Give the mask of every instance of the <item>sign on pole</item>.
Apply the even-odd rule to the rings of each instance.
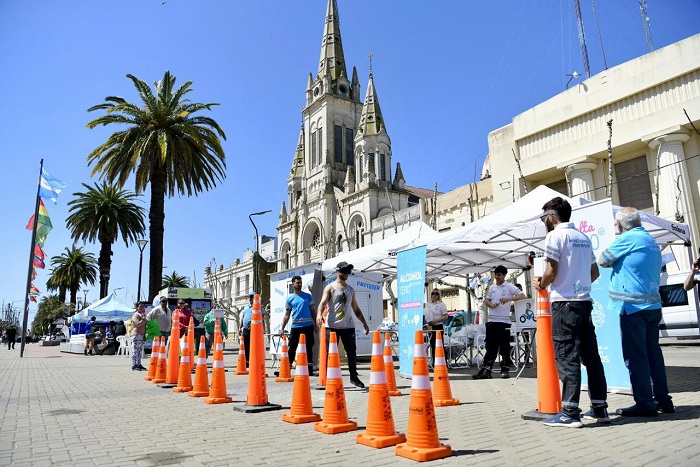
[[[397,253],[397,272],[398,310],[399,364],[399,375],[409,378],[412,374],[415,331],[422,329],[425,283],[426,247],[423,246],[403,251]]]

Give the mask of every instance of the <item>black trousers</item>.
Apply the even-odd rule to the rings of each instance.
[[[250,328],[244,328],[241,332],[242,337],[243,335],[244,340],[245,358],[246,362],[246,366],[249,366],[250,350],[250,336],[251,332]]]
[[[501,370],[509,369],[512,365],[512,361],[510,357],[510,333],[511,323],[489,322],[486,325],[486,332],[485,339],[486,353],[483,362],[483,366],[491,370],[499,352],[501,356]]]
[[[313,347],[315,342],[314,337],[314,329],[313,325],[304,327],[291,328],[291,332],[288,350],[288,355],[290,364],[295,361],[297,347],[298,347],[300,336],[305,334],[306,342],[307,362],[310,375],[313,371],[314,362],[313,357]]]
[[[431,326],[432,332],[429,333],[430,345],[432,362],[434,367],[435,355],[436,337],[437,331],[441,331],[443,334],[443,342],[444,340],[444,325],[440,324],[436,324]]]
[[[357,378],[357,362],[355,332],[355,328],[326,328],[326,350],[328,356],[328,348],[330,341],[330,333],[335,332],[338,339],[342,342],[348,361],[348,368],[351,378]]]

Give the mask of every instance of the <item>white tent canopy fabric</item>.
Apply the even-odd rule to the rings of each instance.
[[[542,252],[547,229],[540,219],[542,207],[546,202],[558,196],[568,200],[575,211],[593,203],[582,198],[569,198],[545,186],[540,186],[511,205],[462,228],[440,236],[427,244],[426,270],[429,278],[438,278],[450,275],[463,275],[490,271],[500,264],[510,269],[520,269],[528,267],[528,255],[530,251]],[[641,213],[643,225],[656,239],[660,245],[673,244],[682,245],[689,243],[689,227],[685,224],[673,223],[649,214]],[[614,205],[613,214],[621,208]]]
[[[80,312],[72,316],[72,322],[77,323],[82,322],[86,322],[91,316],[95,316],[98,322],[104,322],[124,320],[128,320],[133,314],[135,309],[121,302],[117,299],[116,295],[113,291],[112,293],[87,307]]]
[[[322,264],[322,271],[328,274],[334,272],[337,264],[342,261],[352,264],[357,272],[380,272],[387,275],[396,274],[396,252],[424,245],[430,240],[438,238],[439,234],[433,230],[426,223],[418,222],[411,225],[405,229],[387,238],[358,249],[343,253],[333,258],[325,260]]]

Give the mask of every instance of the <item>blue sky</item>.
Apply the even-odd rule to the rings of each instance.
[[[44,245],[48,256],[58,255],[72,242],[65,226],[68,202],[83,183],[95,182],[85,157],[115,129],[86,130],[85,124],[95,116],[85,111],[111,94],[138,102],[127,72],[152,83],[169,70],[182,82],[194,81],[193,101],[221,103],[208,115],[217,120],[226,133],[227,179],[215,189],[192,198],[166,199],[164,272],[203,278],[203,268],[213,261],[228,266],[247,249],[256,247],[248,213],[270,209],[272,213],[255,218],[261,234],[274,235],[281,203],[286,197],[286,180],[297,142],[308,74],[317,72],[326,0],[280,1],[183,0],[41,1],[9,0],[0,2],[0,31],[3,108],[0,117],[0,169],[5,177],[0,207],[3,215],[3,239],[0,252],[4,268],[0,299],[22,305],[31,235],[24,227],[33,211],[40,158],[49,172],[69,185],[56,204],[46,203],[55,227]],[[487,133],[509,123],[514,116],[564,90],[570,73],[583,71],[573,0],[433,0],[338,0],[346,64],[357,67],[364,97],[368,74],[368,53],[372,51],[375,83],[392,145],[394,164],[400,161],[407,184],[446,191],[473,181],[475,164],[480,168],[487,153]],[[648,52],[637,0],[595,0],[597,23],[590,0],[581,0],[592,75],[604,71],[600,34],[609,68]],[[700,32],[700,3],[696,0],[647,0],[654,48],[660,48]],[[110,289],[117,289],[118,298],[130,302],[136,298],[139,253],[136,245],[129,248],[115,244]],[[35,283],[44,292],[47,272],[42,270]],[[98,286],[88,287],[88,301],[98,299]],[[97,256],[100,247],[90,244],[85,247]],[[141,290],[148,289],[146,270]],[[144,269],[148,263],[148,246],[144,254]]]

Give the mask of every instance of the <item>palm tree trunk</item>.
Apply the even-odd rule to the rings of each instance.
[[[70,301],[71,309],[75,309],[77,304],[77,294],[79,287],[75,286],[77,287],[70,287]]]
[[[100,274],[100,300],[108,295],[110,273],[111,269],[111,258],[112,252],[111,247],[111,243],[106,241],[102,241],[98,262]]]
[[[64,304],[66,300],[67,289],[66,286],[62,285],[60,285],[59,288],[59,302],[62,304]]]
[[[164,212],[164,203],[166,188],[166,179],[167,175],[163,168],[157,166],[153,171],[151,179],[151,198],[149,216],[150,243],[149,246],[149,294],[146,301],[151,301],[160,291],[162,283],[163,259]]]

